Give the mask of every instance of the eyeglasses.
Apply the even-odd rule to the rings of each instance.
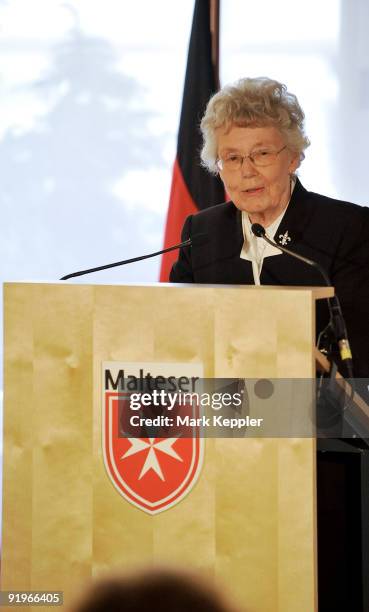
[[[248,155],[243,156],[236,154],[232,154],[228,155],[224,158],[220,158],[215,162],[220,170],[234,171],[241,169],[244,160],[248,158],[254,166],[261,167],[265,167],[274,164],[280,152],[287,148],[287,144],[278,151],[274,151],[269,149],[264,149],[256,150]]]

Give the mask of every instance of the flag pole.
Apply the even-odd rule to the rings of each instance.
[[[220,25],[220,0],[210,0],[210,19],[211,41],[211,48],[212,62],[214,70],[214,75],[216,83],[218,89],[220,88],[219,65],[219,43],[220,37],[219,33]]]

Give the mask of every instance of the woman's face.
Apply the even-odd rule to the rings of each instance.
[[[221,128],[217,129],[218,153],[218,159],[226,160],[235,155],[246,156],[261,151],[263,155],[280,151],[271,164],[267,166],[257,166],[248,158],[243,159],[241,166],[236,169],[227,167],[227,163],[223,165],[220,175],[226,190],[236,207],[249,213],[252,222],[257,222],[267,225],[273,222],[285,208],[290,198],[290,174],[296,170],[299,160],[298,155],[289,151],[279,130],[274,127],[242,127],[234,125],[229,128]]]

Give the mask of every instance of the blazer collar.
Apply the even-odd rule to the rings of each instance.
[[[299,242],[302,238],[304,230],[307,224],[307,220],[311,213],[310,207],[308,201],[308,193],[297,177],[296,182],[289,204],[280,224],[274,236],[275,242],[287,247],[292,246],[295,242]]]

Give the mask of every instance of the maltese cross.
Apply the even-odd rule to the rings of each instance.
[[[165,480],[158,457],[157,450],[177,460],[182,462],[183,460],[173,448],[173,446],[178,439],[179,438],[168,438],[155,442],[155,438],[148,438],[145,440],[138,438],[129,438],[131,446],[120,459],[124,459],[139,452],[146,451],[146,457],[138,479],[140,480],[149,470],[153,470],[163,482]]]

